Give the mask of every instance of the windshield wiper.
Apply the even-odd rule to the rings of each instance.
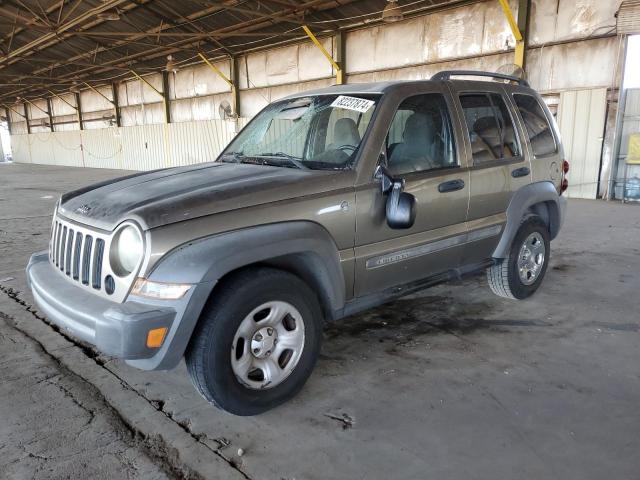
[[[282,158],[287,160],[293,165],[298,168],[302,170],[309,170],[309,168],[298,158],[289,154],[282,152],[278,152],[274,153],[262,153],[256,157],[269,157]]]

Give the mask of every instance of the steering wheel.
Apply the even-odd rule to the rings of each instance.
[[[340,150],[345,151],[346,154],[350,155],[354,153],[357,149],[357,147],[353,145],[352,145],[347,144],[343,145],[336,147],[336,150]],[[351,152],[349,153],[344,150],[350,150]]]

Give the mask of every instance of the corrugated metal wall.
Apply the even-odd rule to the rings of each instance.
[[[560,97],[560,103],[558,113],[558,122],[567,159],[571,167],[568,176],[569,186],[567,197],[593,199],[597,198],[601,155],[602,151],[607,103],[607,88],[563,92]]]
[[[147,170],[213,161],[235,135],[236,122],[220,120],[206,120],[180,123],[107,128],[78,131],[52,132],[12,135],[12,142],[14,161],[22,163],[31,163],[114,169]],[[238,121],[238,128],[244,127],[248,120],[241,117]]]

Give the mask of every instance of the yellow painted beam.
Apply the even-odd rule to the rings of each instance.
[[[95,88],[88,83],[87,82],[83,82],[84,84],[94,92],[102,97],[107,101],[113,105],[114,105],[115,108],[115,103],[110,99]]]
[[[520,67],[524,67],[525,47],[525,42],[523,41],[519,41],[516,43],[515,54],[515,58],[514,63]]]
[[[159,95],[163,98],[163,102],[164,100],[164,94],[154,87],[152,84],[132,70],[130,70],[133,75],[138,79],[143,82]]]
[[[341,67],[324,47],[310,29],[304,24],[302,27],[306,34],[321,52],[328,60],[336,71],[336,84],[343,84],[343,72]]]
[[[233,89],[234,85],[232,81],[219,69],[205,57],[202,53],[198,52],[198,56],[219,76]]]
[[[508,0],[498,0],[509,24],[513,34],[517,42],[520,42],[524,40],[523,36],[518,26],[517,22],[509,5]]]
[[[69,106],[75,110],[77,110],[77,107],[70,103],[60,96],[54,92],[50,90],[47,90],[50,94],[54,96]]]
[[[48,115],[49,115],[49,112],[41,108],[31,101],[26,98],[23,98],[25,101],[42,112]]]
[[[26,119],[25,115],[20,113],[11,107],[5,104],[2,105],[9,110],[10,110],[21,117]]]
[[[516,41],[515,55],[514,62],[517,66],[524,67],[525,44],[523,35],[518,26],[518,23],[514,16],[509,4],[507,0],[498,0],[501,6],[505,16],[510,26],[513,35]]]

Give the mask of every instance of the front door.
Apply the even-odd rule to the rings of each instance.
[[[460,264],[462,246],[466,238],[466,219],[469,197],[469,171],[459,164],[460,154],[459,125],[453,125],[450,113],[450,97],[442,86],[433,86],[431,92],[399,99],[399,105],[390,125],[382,155],[392,176],[405,180],[405,191],[415,196],[417,212],[415,224],[408,230],[394,230],[387,225],[385,215],[386,196],[381,193],[380,183],[371,170],[371,182],[356,188],[357,223],[356,230],[356,276],[355,295],[361,296],[429,277],[456,267]]]

